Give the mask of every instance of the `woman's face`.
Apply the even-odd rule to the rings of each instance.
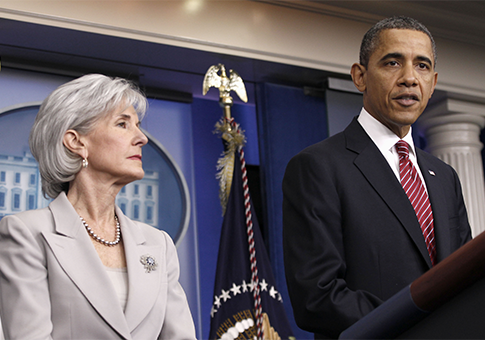
[[[120,108],[113,111],[97,122],[93,130],[83,137],[87,148],[87,156],[89,164],[87,169],[95,179],[105,183],[111,183],[125,185],[135,180],[143,179],[144,171],[142,167],[142,147],[149,141],[140,128],[140,123],[136,112],[132,105],[128,107],[120,106]]]

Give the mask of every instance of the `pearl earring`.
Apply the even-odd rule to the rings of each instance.
[[[83,168],[87,168],[88,164],[88,162],[87,158],[83,158],[82,162],[82,166]]]

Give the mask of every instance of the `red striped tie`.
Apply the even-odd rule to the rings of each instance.
[[[399,155],[399,164],[401,183],[415,211],[425,240],[432,265],[435,265],[436,259],[436,247],[435,245],[433,215],[427,193],[414,165],[409,158],[409,146],[407,142],[401,140],[396,143],[396,148]]]

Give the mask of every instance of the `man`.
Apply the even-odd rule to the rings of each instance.
[[[283,222],[285,266],[289,292],[297,324],[303,329],[314,332],[316,338],[336,338],[341,332],[420,276],[470,239],[471,234],[458,177],[452,168],[438,159],[414,147],[410,127],[424,110],[437,82],[435,45],[432,36],[423,25],[411,18],[393,17],[380,22],[367,32],[362,42],[359,63],[352,66],[351,73],[354,84],[363,94],[363,110],[343,132],[305,149],[289,162],[283,182]]]

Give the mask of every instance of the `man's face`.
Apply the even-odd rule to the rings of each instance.
[[[381,32],[376,50],[371,54],[367,68],[355,63],[352,68],[352,75],[357,88],[363,93],[364,107],[369,113],[401,138],[408,133],[410,125],[414,123],[424,110],[434,90],[437,80],[437,74],[434,70],[432,46],[429,38],[425,33],[417,31],[404,29],[389,29]]]

